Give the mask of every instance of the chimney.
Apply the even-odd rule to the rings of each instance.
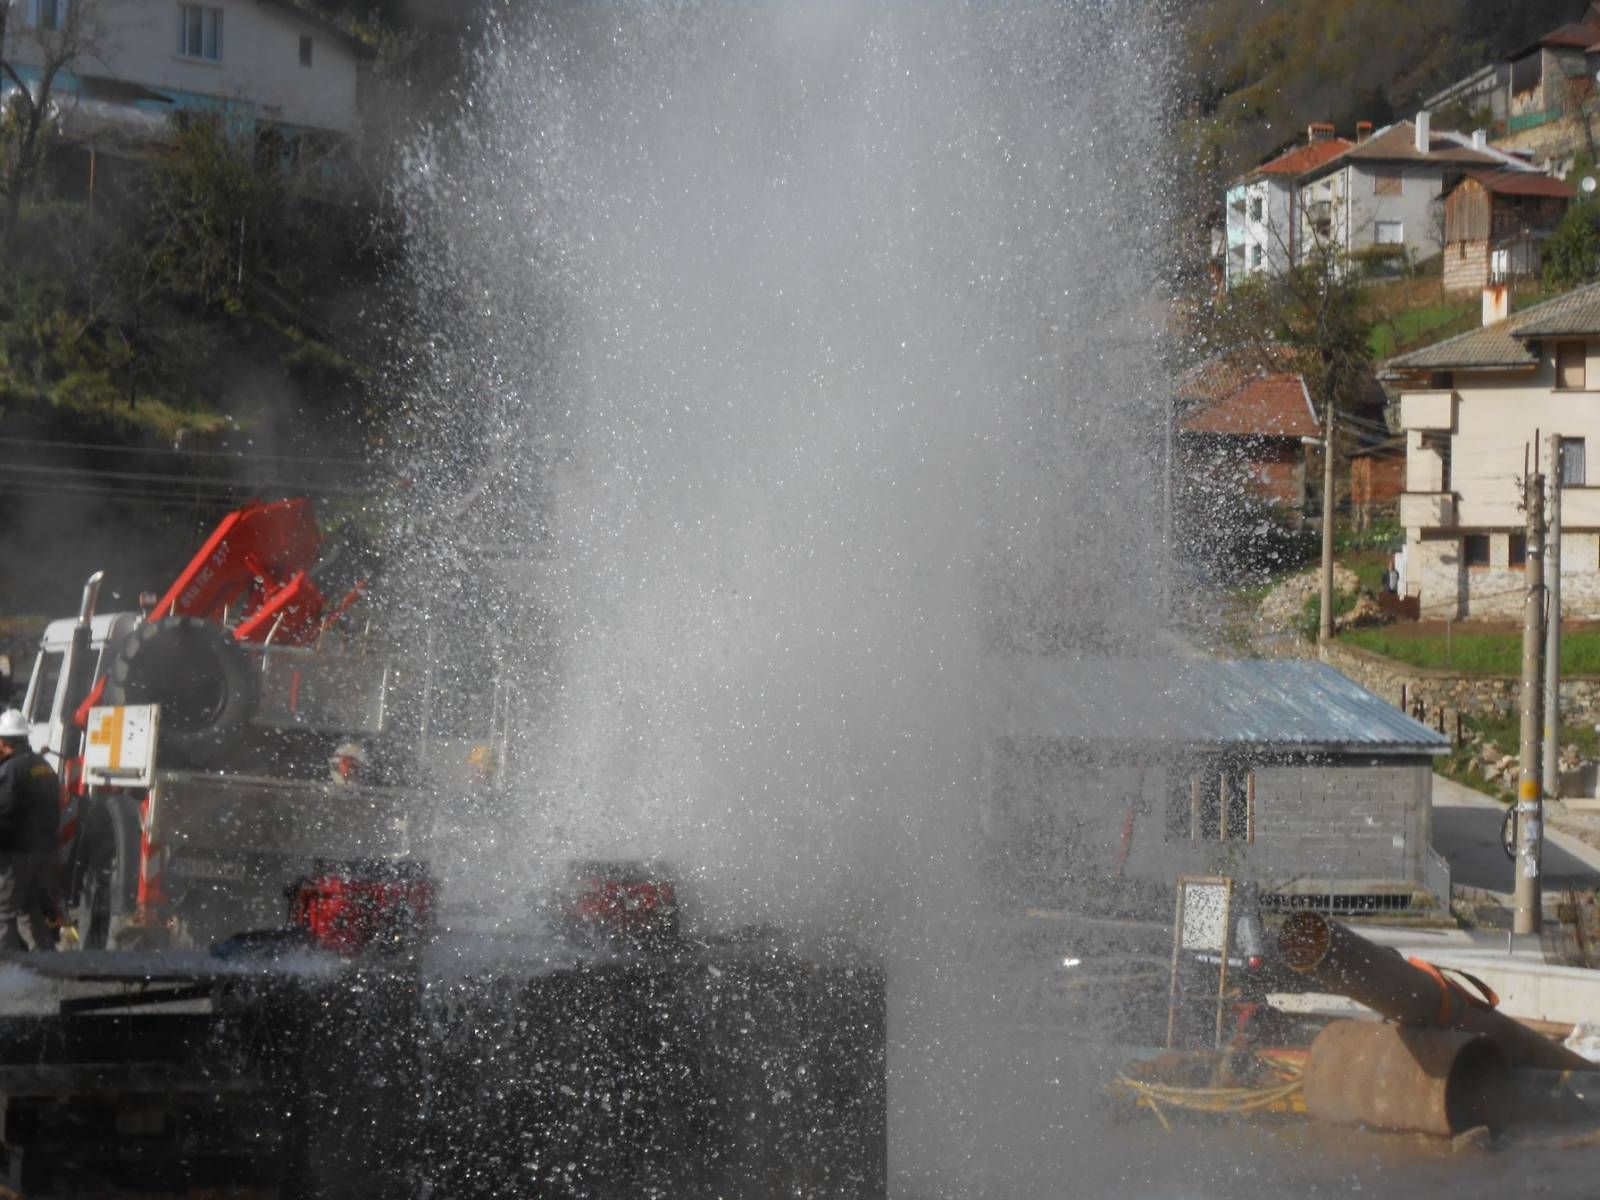
[[[1509,314],[1510,289],[1507,284],[1485,286],[1482,295],[1482,325],[1487,326],[1507,318]]]
[[[1364,120],[1356,122],[1355,131],[1355,140],[1357,144],[1363,143],[1370,137],[1373,129],[1373,122]]]
[[[1415,149],[1420,154],[1427,154],[1430,150],[1431,143],[1430,112],[1425,109],[1416,114],[1414,123],[1415,137]]]
[[[1482,129],[1473,130],[1472,137],[1472,148],[1476,151],[1486,151],[1488,147],[1487,136],[1486,130]]]
[[[1307,138],[1308,144],[1316,143],[1333,137],[1335,130],[1331,123],[1323,122],[1316,122],[1308,125]]]

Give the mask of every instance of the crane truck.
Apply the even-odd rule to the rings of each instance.
[[[366,587],[357,579],[339,596],[325,596],[318,567],[326,545],[308,498],[249,503],[226,515],[163,595],[142,597],[139,611],[98,612],[102,572],[88,578],[77,617],[52,621],[45,629],[22,705],[34,742],[63,780],[59,856],[61,894],[85,948],[100,948],[124,929],[157,940],[188,922],[216,925],[211,934],[281,912],[283,883],[318,858],[381,859],[407,856],[415,836],[416,795],[372,770],[354,778],[329,771],[330,751],[341,747],[359,761],[386,733],[393,666],[342,629]]]

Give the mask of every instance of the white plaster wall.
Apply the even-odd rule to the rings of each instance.
[[[346,45],[318,27],[281,8],[251,0],[212,0],[205,6],[223,9],[223,49],[220,63],[188,58],[179,55],[179,6],[175,0],[99,0],[99,20],[104,29],[94,57],[72,64],[79,73],[107,76],[159,89],[174,89],[258,105],[259,116],[279,122],[354,134],[358,128],[356,56]],[[25,34],[7,48],[21,63],[37,63],[38,49]],[[302,34],[313,38],[313,66],[300,66],[299,45]],[[22,23],[27,8],[20,3],[13,15],[14,26]]]
[[[1378,196],[1376,189],[1379,174],[1375,164],[1352,163],[1347,167],[1349,195],[1348,252],[1358,252],[1377,244],[1377,221],[1403,221],[1404,245],[1413,258],[1422,259],[1440,252],[1440,246],[1433,233],[1435,204],[1442,191],[1442,170],[1437,167],[1415,167],[1393,166],[1387,169],[1401,172],[1401,195]]]

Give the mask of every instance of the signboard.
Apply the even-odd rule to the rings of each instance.
[[[1231,908],[1233,881],[1226,877],[1179,876],[1176,881],[1176,904],[1169,997],[1167,1048],[1173,1046],[1180,992],[1181,963],[1185,952],[1197,951],[1204,955],[1215,954],[1218,968],[1215,1002],[1214,1045],[1220,1049],[1222,1041],[1228,962],[1231,945]]]
[[[128,787],[149,787],[153,782],[159,722],[159,705],[130,705],[92,708],[89,714],[85,744],[85,776],[91,784],[112,785]]]

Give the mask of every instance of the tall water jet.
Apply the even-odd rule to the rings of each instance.
[[[976,1170],[982,1041],[966,1023],[982,991],[969,958],[982,908],[972,819],[983,778],[978,664],[991,652],[1136,653],[1154,628],[1159,567],[1161,104],[1167,78],[1146,7],[1089,1],[1015,6],[583,6],[505,16],[479,54],[459,124],[421,141],[402,187],[421,309],[411,422],[413,554],[427,593],[449,588],[465,554],[496,546],[517,613],[483,614],[521,686],[509,737],[517,819],[460,884],[510,905],[539,865],[577,854],[663,855],[694,881],[706,919],[849,930],[883,950],[895,975],[895,1157],[904,1178],[951,1187]]]

